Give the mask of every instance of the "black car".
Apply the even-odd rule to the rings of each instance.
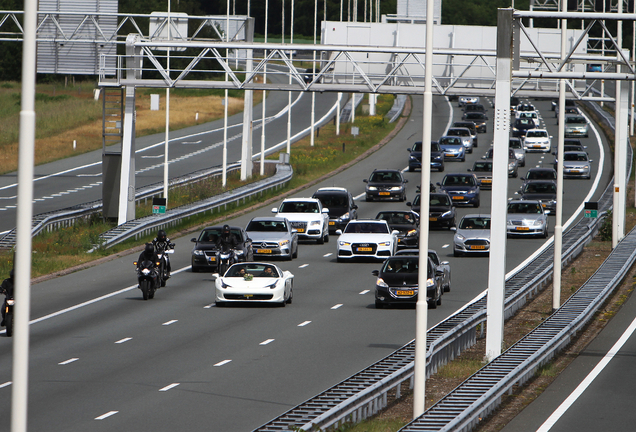
[[[512,126],[512,136],[517,137],[524,138],[528,130],[536,128],[535,122],[531,119],[525,118],[516,119]]]
[[[465,112],[462,116],[462,120],[466,120],[471,121],[474,123],[478,133],[487,133],[487,127],[488,117],[482,112]]]
[[[417,247],[419,244],[419,218],[418,214],[412,211],[382,211],[377,214],[375,219],[380,220],[385,220],[388,224],[391,231],[396,230],[398,231],[397,237],[398,241],[397,248]]]
[[[552,214],[556,213],[556,201],[557,195],[555,182],[550,180],[527,180],[519,193],[522,200],[536,200],[540,201],[545,213]]]
[[[329,233],[334,234],[337,229],[343,230],[349,221],[357,219],[357,211],[358,207],[354,202],[352,194],[346,188],[330,187],[318,189],[311,197],[321,200],[323,208],[328,208],[329,212]]]
[[[438,170],[440,172],[444,172],[444,157],[443,152],[437,141],[431,141],[431,147],[430,168]],[[410,152],[409,159],[409,172],[413,172],[417,169],[421,169],[422,149],[422,142],[418,141],[413,144],[414,145],[406,150]]]
[[[470,104],[466,105],[463,109],[464,112],[480,112],[484,113],[488,110],[481,104],[477,103],[473,104]]]
[[[385,306],[401,304],[416,305],[419,288],[418,279],[419,256],[414,255],[400,255],[390,257],[384,261],[381,270],[375,270],[371,273],[377,277],[375,291],[375,307],[379,309]],[[437,268],[428,257],[428,263],[426,284],[427,302],[429,308],[433,309],[442,304],[443,289],[442,285],[444,274],[443,270]]]
[[[405,184],[409,181],[404,178],[399,170],[390,170],[375,170],[368,179],[362,180],[367,184],[365,194],[366,201],[381,200],[391,200],[406,201],[406,188]]]
[[[221,234],[223,226],[214,226],[203,229],[198,238],[192,238],[191,242],[195,243],[192,253],[191,263],[193,272],[204,270],[218,271],[219,264],[216,260],[217,252],[219,249],[217,245],[217,241]],[[235,236],[238,242],[238,246],[235,250],[239,262],[253,261],[252,241],[242,227],[230,226],[230,233]]]
[[[525,182],[529,180],[547,180],[551,181],[556,182],[557,178],[557,174],[555,169],[551,168],[532,168],[527,171],[525,176],[521,180]]]
[[[456,214],[455,207],[450,197],[447,193],[431,193],[429,196],[429,227],[449,228],[456,226]]]

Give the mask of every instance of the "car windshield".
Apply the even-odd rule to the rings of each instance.
[[[226,278],[230,277],[235,278],[245,278],[246,274],[256,278],[263,277],[276,278],[280,277],[278,270],[273,265],[269,264],[246,263],[244,264],[236,264],[231,267],[230,268],[225,275]]]
[[[411,151],[416,152],[421,152],[422,150],[422,142],[415,142],[411,150]]]
[[[447,133],[448,135],[461,136],[463,137],[471,135],[469,130],[461,128],[452,128],[454,129],[449,129]]]
[[[329,209],[334,208],[342,208],[348,206],[348,198],[346,194],[342,193],[335,194],[321,193],[317,193],[312,197],[319,199],[324,207]]]
[[[446,175],[442,183],[443,186],[475,186],[475,181],[472,176],[460,175]]]
[[[370,182],[380,182],[378,183],[386,182],[390,182],[394,183],[403,181],[399,173],[400,172],[387,172],[379,171],[373,173],[370,178]]]
[[[473,112],[465,114],[465,118],[467,119],[474,120],[483,120],[485,119],[485,115],[483,113],[477,112]]]
[[[431,194],[429,204],[432,206],[450,206],[451,202],[448,196],[447,195],[435,194],[436,195]],[[419,199],[418,202],[419,204]]]
[[[387,273],[391,274],[396,273],[406,273],[417,274],[419,266],[419,258],[413,257],[392,257],[385,261],[382,269],[382,273]],[[429,263],[429,276],[433,275],[432,274],[432,268],[430,268],[430,261]]]
[[[587,157],[585,153],[564,153],[564,160],[567,161],[587,161]]]
[[[462,145],[461,139],[457,137],[444,136],[446,137],[441,137],[439,140],[439,144],[442,145]]]
[[[461,220],[459,228],[468,230],[472,229],[481,230],[490,230],[490,217],[484,217],[478,216],[480,217],[465,217]]]
[[[523,148],[521,143],[520,140],[510,140],[509,143],[509,147],[513,149],[521,149]]]
[[[568,124],[585,124],[586,122],[585,118],[581,116],[569,116],[565,118],[565,123]]]
[[[528,203],[510,203],[508,206],[508,213],[521,214],[538,214],[542,213],[541,209],[542,209],[541,205],[537,202],[530,202]]]
[[[285,202],[281,205],[280,212],[285,213],[319,213],[318,204],[315,202],[297,202],[291,201],[289,202]]]
[[[544,138],[548,137],[547,131],[543,130],[530,130],[529,132],[528,130],[526,137],[529,138]]]
[[[556,179],[556,171],[552,170],[529,170],[526,175],[526,179],[539,180],[551,180]]]
[[[206,229],[202,231],[197,241],[200,242],[216,242],[221,234],[222,226],[217,228]],[[231,229],[230,231],[237,239],[242,240],[241,230],[237,229]]]
[[[432,142],[431,145],[431,152],[440,152],[442,151],[440,146],[438,142]]]
[[[383,223],[376,223],[354,222],[350,222],[345,229],[345,233],[362,233],[387,234],[389,233],[388,226]]]
[[[270,221],[272,220],[264,221],[256,221],[252,220],[247,226],[246,231],[259,232],[287,232],[288,230],[285,221]]]
[[[475,162],[473,167],[473,171],[476,172],[492,172],[492,162]]]
[[[540,183],[530,183],[526,184],[524,189],[524,193],[537,194],[556,194],[556,186],[551,182]]]
[[[520,118],[532,119],[537,118],[537,113],[533,111],[530,111],[526,112],[521,112],[519,115]]]
[[[414,216],[411,212],[399,211],[388,211],[384,212],[380,212],[374,219],[381,220],[385,220],[389,224],[402,224],[415,225],[416,221]]]
[[[566,145],[564,146],[564,150],[565,152],[574,151],[580,151],[582,150],[581,146],[575,145]]]

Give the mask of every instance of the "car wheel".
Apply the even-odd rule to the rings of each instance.
[[[524,167],[526,166],[525,161],[525,159],[521,165],[519,166]]]
[[[384,305],[380,302],[376,300],[375,303],[375,308],[378,309],[383,309],[384,307]]]
[[[444,292],[450,292],[451,290],[451,279],[449,275],[449,277],[448,283],[444,288]]]
[[[337,262],[339,263],[343,263],[344,261],[345,260],[339,257],[337,257]]]
[[[298,245],[297,245],[295,250],[293,254],[292,253],[292,258],[296,259],[297,257],[298,259]]]
[[[293,282],[292,285],[290,288],[290,294],[288,299],[287,300],[287,304],[292,304],[293,294]]]
[[[438,172],[444,172],[445,167],[443,166],[445,165],[441,165],[439,169],[438,168]]]
[[[441,290],[440,290],[437,302],[436,303],[437,306],[441,306],[442,304],[442,294]]]
[[[225,303],[224,302],[216,301],[215,304],[216,307],[224,307],[225,305]]]
[[[513,174],[513,178],[518,178],[518,171],[515,171]]]
[[[324,241],[326,243],[330,242],[329,241],[329,236],[328,232],[326,236],[325,234]]]
[[[365,201],[368,202],[372,202],[373,200],[373,198],[368,195],[365,197]]]
[[[478,208],[480,206],[480,202],[478,199],[475,204],[474,203],[473,207]]]
[[[320,244],[321,245],[325,243],[324,235],[321,235],[317,240],[317,244]]]
[[[197,267],[193,265],[192,264],[191,271],[194,273],[196,273],[200,271],[201,270]]]
[[[466,159],[465,156],[461,159],[460,160],[461,162],[465,162]]]
[[[461,253],[456,250],[454,250],[454,257],[460,257],[461,255]]]
[[[437,301],[434,299],[428,301],[428,308],[431,309],[436,309],[437,307]]]
[[[409,172],[413,172],[414,170],[414,168],[409,166],[408,170]]]
[[[546,227],[543,233],[542,237],[545,239],[548,237],[548,231],[547,227]]]

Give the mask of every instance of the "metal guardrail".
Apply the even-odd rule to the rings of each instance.
[[[375,414],[387,405],[389,391],[395,391],[395,397],[400,398],[402,385],[407,382],[412,388],[414,352],[414,340],[385,358],[254,430],[259,432],[324,429],[347,422],[356,422]],[[427,331],[427,359],[426,376],[436,372],[437,368],[452,360],[464,350],[475,343],[478,326],[486,322],[486,296],[484,295]],[[505,317],[510,317],[551,280],[553,267],[553,244],[524,268],[506,280]],[[438,430],[444,423],[452,420],[456,423],[462,419],[477,419],[484,416],[497,406],[504,391],[493,390],[481,399],[477,405],[460,406],[457,397],[449,399],[452,403],[445,405],[436,417],[430,416],[430,421],[424,426],[408,430]],[[595,234],[602,218],[611,207],[613,198],[613,187],[611,181],[599,201],[601,216],[598,220],[581,220],[563,235],[562,263],[566,264],[580,254],[585,244],[589,243]],[[522,383],[533,375],[536,366],[529,365],[521,381],[519,377],[515,383]],[[567,342],[554,345],[552,352],[544,358],[551,358],[559,348],[563,347]],[[628,173],[631,173],[631,149],[628,159]],[[585,310],[591,315],[595,309],[591,305]],[[468,421],[465,431],[475,424]],[[464,392],[461,386],[455,390],[459,393]],[[574,334],[575,330],[567,335],[568,340]],[[473,387],[466,393],[476,393]],[[425,418],[429,411],[419,418]],[[494,388],[498,382],[493,381]],[[507,386],[502,380],[501,385]]]
[[[44,231],[50,231],[65,227],[72,226],[76,221],[102,212],[103,205],[102,200],[97,200],[90,202],[81,204],[63,209],[53,211],[39,214],[34,216],[32,220],[32,237]],[[220,167],[214,167],[201,170],[182,176],[171,179],[169,187],[187,185],[208,178],[220,175],[222,170]],[[153,197],[162,195],[163,191],[163,182],[158,182],[143,187],[137,188],[135,200],[139,202]],[[0,238],[0,249],[9,249],[15,246],[16,238],[16,230],[13,229]],[[240,163],[229,164],[227,170],[230,172],[240,169]]]
[[[244,203],[257,196],[261,196],[268,190],[276,190],[282,188],[291,180],[293,174],[292,165],[276,163],[276,173],[272,176],[260,181],[240,187],[208,199],[170,209],[164,214],[156,214],[126,222],[100,235],[100,247],[110,247],[133,237],[138,238],[160,229],[165,229],[178,223],[184,219],[207,212],[211,214],[217,209],[223,207],[227,209],[229,205],[234,204],[239,205],[240,200]]]

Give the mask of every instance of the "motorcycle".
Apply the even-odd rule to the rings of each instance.
[[[221,276],[225,274],[225,273],[230,266],[238,262],[238,259],[235,250],[230,248],[224,248],[216,252],[218,253],[216,258],[218,265],[218,271]]]
[[[154,298],[155,292],[161,285],[158,270],[161,266],[161,262],[154,262],[150,260],[145,260],[140,263],[137,269],[139,288],[142,292],[144,301],[146,300]],[[132,263],[137,266],[137,262]]]
[[[5,305],[5,318],[6,333],[8,337],[11,337],[13,332],[14,319],[14,315],[13,310],[15,301],[12,296],[7,295]]]
[[[164,246],[157,244],[155,246],[156,253],[160,263],[158,274],[160,275],[160,286],[165,288],[168,277],[167,271],[169,258],[168,255],[174,253],[174,249],[164,249]],[[169,244],[170,247],[174,248],[174,244]]]

